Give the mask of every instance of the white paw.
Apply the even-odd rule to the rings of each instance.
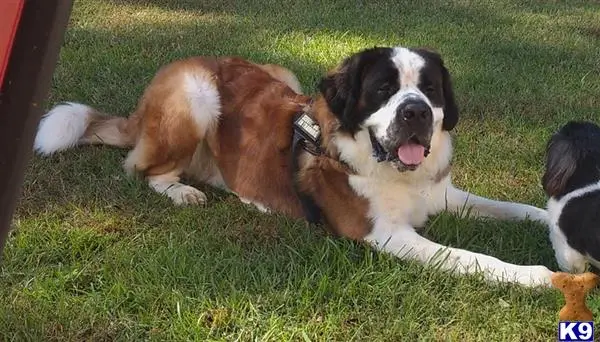
[[[186,185],[178,184],[166,189],[165,194],[170,198],[171,198],[176,205],[189,205],[187,204],[202,205],[207,202],[207,196],[201,191],[193,187]]]
[[[551,286],[551,275],[554,273],[547,268],[546,266],[520,266],[521,270],[517,271],[515,282],[521,285],[528,287],[547,287]]]

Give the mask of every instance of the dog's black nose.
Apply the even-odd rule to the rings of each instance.
[[[411,101],[402,106],[398,109],[398,113],[401,117],[403,119],[407,121],[426,122],[432,118],[432,112],[430,107],[425,102],[421,101]]]

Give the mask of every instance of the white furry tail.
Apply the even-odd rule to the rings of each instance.
[[[92,108],[83,104],[68,102],[54,107],[43,117],[39,125],[33,148],[40,154],[47,155],[79,145],[88,144],[104,144],[121,147],[131,147],[135,142],[136,128],[132,121],[125,118],[103,115]]]

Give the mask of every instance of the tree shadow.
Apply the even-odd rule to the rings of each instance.
[[[232,50],[221,46],[202,46],[201,40],[195,44],[204,53],[233,53],[263,61],[277,61],[297,72],[308,91],[313,91],[318,78],[344,56],[361,48],[377,45],[427,46],[441,52],[454,75],[459,100],[465,119],[478,120],[520,116],[521,124],[538,125],[552,125],[566,113],[584,113],[577,118],[583,119],[593,117],[593,111],[600,103],[596,94],[600,87],[594,80],[600,75],[600,66],[589,50],[567,42],[561,45],[551,41],[535,40],[538,37],[506,35],[515,26],[523,25],[513,14],[503,13],[488,4],[477,3],[468,5],[446,2],[386,1],[368,2],[339,1],[325,2],[265,1],[262,7],[249,2],[211,1],[109,0],[115,4],[157,7],[167,10],[189,13],[224,15],[233,18],[231,22],[218,24],[224,26],[218,39],[238,48]],[[265,41],[278,40],[287,35],[301,35],[307,41],[318,39],[328,40],[336,47],[336,38],[341,37],[357,40],[356,46],[340,46],[340,51],[327,51],[330,47],[324,46],[324,54],[337,57],[324,59],[305,53],[302,48],[267,44],[267,49],[256,48],[246,49],[246,39],[254,39],[252,32]],[[526,13],[545,13],[550,16],[558,16],[563,12],[573,13],[594,7],[587,2],[575,2],[573,6],[560,3],[531,2],[506,2],[502,7]],[[577,31],[580,38],[589,39],[596,36],[598,29],[582,23]],[[558,22],[553,24],[555,30],[573,31],[569,23]],[[201,37],[202,28],[181,26]],[[481,22],[486,23],[486,30],[477,30]]]

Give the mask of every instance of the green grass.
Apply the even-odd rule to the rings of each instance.
[[[136,179],[125,178],[120,165],[126,152],[103,147],[84,147],[48,158],[34,158],[27,172],[21,200],[0,269],[0,340],[38,341],[55,340],[132,341],[136,340],[259,341],[391,341],[432,340],[494,341],[555,341],[557,314],[564,301],[558,291],[487,285],[477,277],[455,277],[373,252],[368,246],[328,236],[319,228],[283,217],[262,215],[228,195],[208,189],[209,206],[177,208]],[[166,62],[191,55],[239,55],[261,62],[279,63],[296,71],[306,91],[313,93],[318,78],[348,54],[373,45],[430,46],[442,53],[453,75],[462,117],[455,133],[454,183],[482,195],[544,206],[545,200],[540,184],[544,145],[550,134],[568,119],[597,119],[600,102],[600,6],[594,1],[466,1],[316,1],[78,0],[75,6],[54,78],[49,104],[65,100],[85,102],[110,113],[127,114],[158,67]],[[545,228],[536,224],[467,219],[444,214],[432,219],[424,233],[436,241],[489,254],[518,264],[540,263],[556,268]],[[597,292],[588,301],[594,312],[600,318],[600,296]]]

